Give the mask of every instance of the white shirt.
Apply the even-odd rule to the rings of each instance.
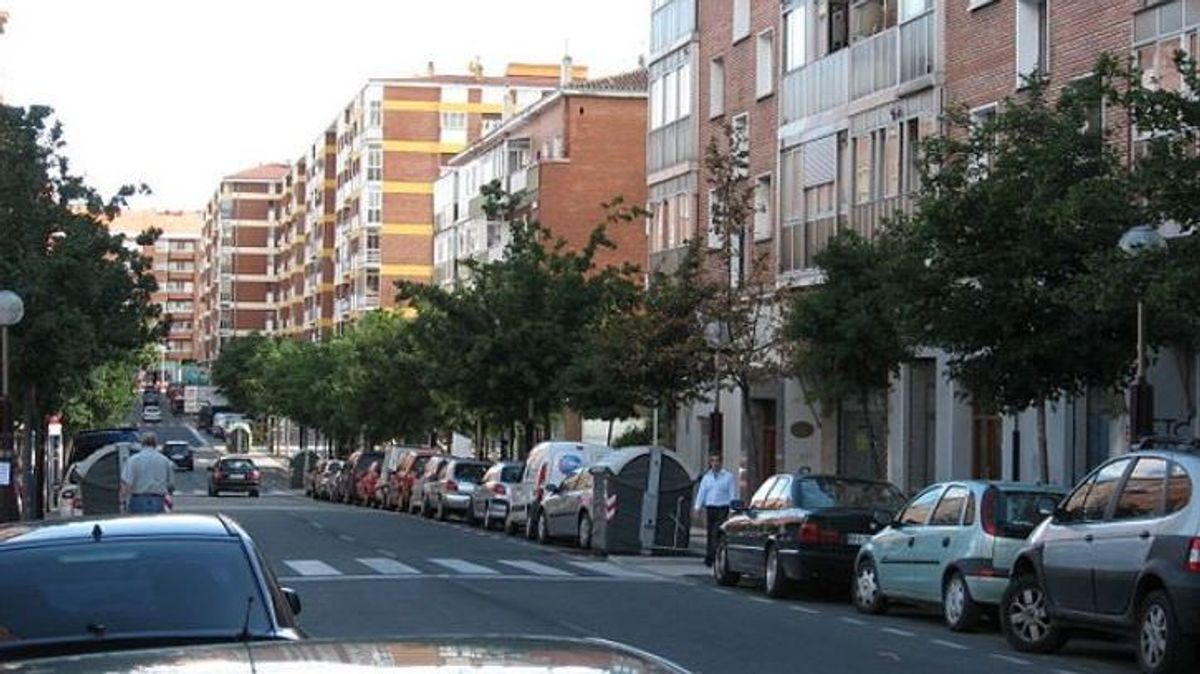
[[[706,471],[701,479],[694,505],[696,509],[708,507],[728,507],[731,501],[736,498],[736,487],[732,473],[723,469],[716,471],[710,470]]]
[[[156,449],[144,448],[129,458],[122,467],[121,482],[130,486],[130,495],[148,494],[165,495],[173,489],[174,463]]]

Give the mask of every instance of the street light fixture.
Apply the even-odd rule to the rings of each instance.
[[[1130,405],[1131,411],[1130,440],[1131,444],[1142,437],[1153,434],[1153,389],[1146,377],[1145,311],[1143,298],[1139,294],[1137,311],[1136,380],[1131,390]],[[1120,249],[1127,254],[1135,257],[1150,252],[1160,251],[1166,248],[1167,244],[1166,240],[1155,227],[1147,225],[1138,225],[1131,228],[1123,234],[1118,243]]]

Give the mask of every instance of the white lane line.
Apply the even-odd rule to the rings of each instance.
[[[571,561],[570,564],[592,572],[612,577],[625,578],[645,578],[651,576],[649,574],[632,571],[610,562],[594,561],[596,562],[582,561]]]
[[[735,594],[731,591],[726,589],[720,588],[713,588],[715,592],[725,595],[730,595]]]
[[[603,576],[590,576],[578,575],[567,577],[560,577],[529,575],[475,574],[454,574],[450,573],[434,574],[421,573],[400,575],[363,574],[328,576],[278,576],[279,581],[289,583],[360,581],[383,581],[387,582],[404,581],[448,580],[497,581],[543,583],[551,582],[576,583],[623,583],[638,582],[683,584],[672,579],[657,577],[633,578],[619,578]]]
[[[751,600],[757,603],[772,605],[775,603],[770,600],[760,597],[752,597]]]
[[[344,542],[351,543],[355,542],[355,538],[346,534],[338,534],[338,538]]]
[[[315,521],[311,521],[310,523],[314,528],[319,529],[325,529],[324,525],[320,524],[320,523]]]
[[[378,553],[384,555],[388,557],[394,557],[392,558],[399,556],[395,552],[385,549],[380,548],[375,550]]]
[[[575,575],[570,572],[534,561],[524,560],[496,560],[501,564],[519,569],[537,575],[562,577]]]
[[[356,558],[355,561],[368,567],[384,575],[394,575],[417,574],[421,573],[419,570],[390,558]]]
[[[945,647],[958,650],[970,650],[967,646],[957,643],[939,639],[931,639],[931,643]]]
[[[840,620],[845,623],[854,625],[858,626],[862,626],[868,624],[864,621],[856,618],[846,617],[841,617]]]
[[[886,627],[881,629],[882,632],[898,636],[911,638],[917,636],[916,633],[898,628]]]
[[[1072,670],[1064,669],[1054,669],[1051,674],[1079,674]]]
[[[433,563],[459,573],[465,574],[482,575],[498,575],[499,572],[491,568],[460,559],[450,558],[436,558],[428,560]]]
[[[340,571],[325,563],[318,560],[283,560],[283,563],[290,567],[302,576],[338,576],[342,575]]]
[[[1013,664],[1025,666],[1032,664],[1030,661],[1010,655],[993,653],[991,657]]]
[[[801,606],[793,606],[789,607],[791,610],[811,615],[818,615],[822,612],[808,607]]]

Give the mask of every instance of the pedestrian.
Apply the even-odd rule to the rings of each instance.
[[[721,467],[723,462],[721,454],[710,454],[708,463],[710,467],[701,478],[694,506],[696,517],[703,509],[706,523],[706,545],[705,564],[710,567],[714,562],[718,529],[728,516],[731,502],[736,498],[736,487],[733,475]]]
[[[166,511],[166,498],[174,492],[174,463],[159,451],[157,438],[152,432],[142,436],[142,450],[130,456],[122,468],[120,490],[121,502],[128,513],[160,513]]]

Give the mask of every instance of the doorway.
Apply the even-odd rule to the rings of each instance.
[[[935,438],[936,422],[936,362],[932,359],[923,359],[911,363],[907,392],[908,400],[908,427],[905,489],[914,492],[934,482],[936,464],[935,460],[936,442]]]
[[[1002,465],[1001,436],[1002,420],[999,414],[980,408],[974,401],[972,405],[972,478],[998,480],[1002,478]]]

